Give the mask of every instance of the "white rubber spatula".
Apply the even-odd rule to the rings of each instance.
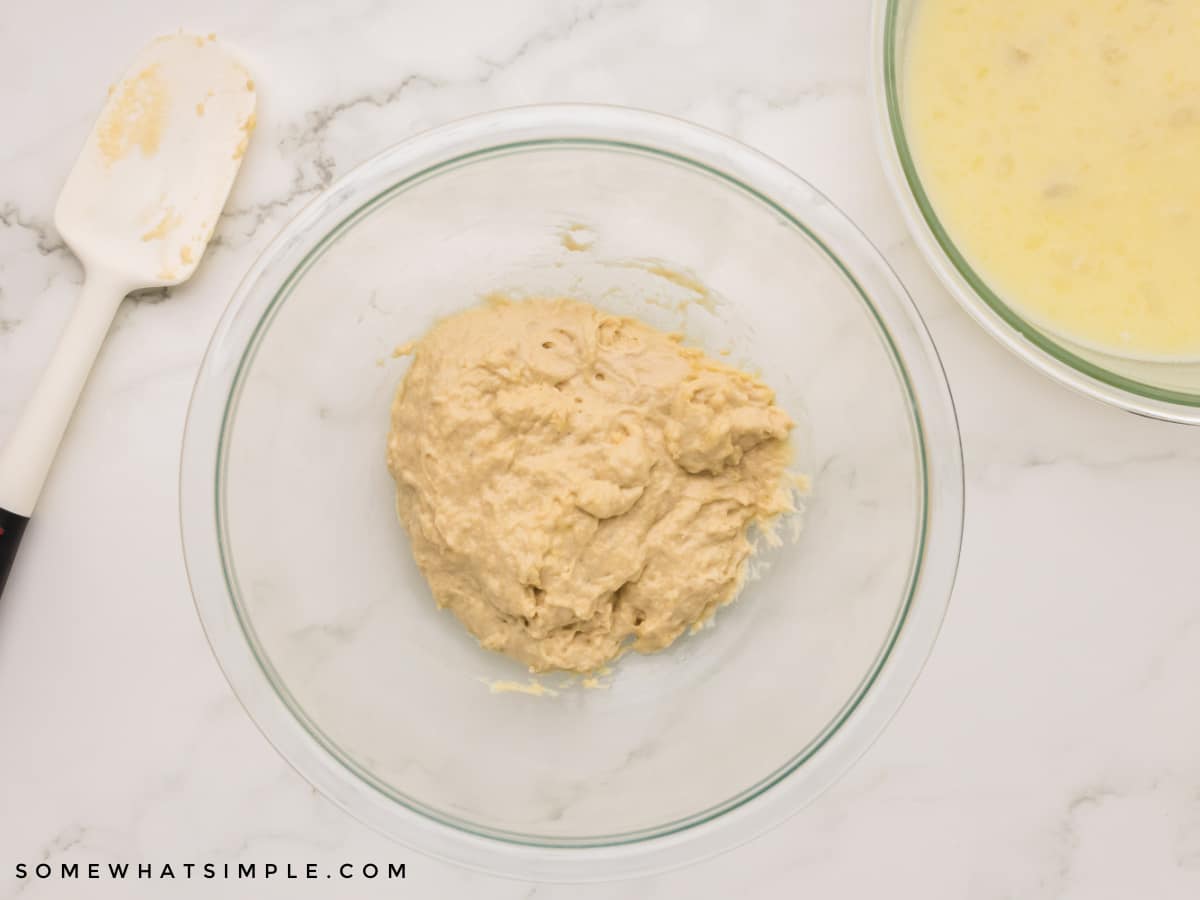
[[[0,592],[4,585],[17,547],[91,367],[122,299],[132,290],[177,285],[192,275],[207,245],[234,180],[254,125],[255,91],[247,71],[212,39],[180,34],[158,38],[143,50],[125,77],[111,88],[108,100],[66,182],[55,211],[55,226],[84,266],[86,276],[79,300],[48,365],[0,457]]]

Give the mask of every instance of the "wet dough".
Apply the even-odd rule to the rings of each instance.
[[[535,670],[593,671],[630,648],[646,653],[661,650],[736,594],[750,553],[749,529],[793,508],[786,475],[792,422],[761,380],[710,358],[637,320],[605,314],[584,302],[556,299],[490,303],[445,319],[412,347],[413,361],[393,403],[387,462],[397,484],[397,511],[411,538],[413,552],[439,606],[449,608],[485,647],[508,654]]]

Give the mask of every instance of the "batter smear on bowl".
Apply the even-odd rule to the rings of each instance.
[[[444,319],[410,349],[414,358],[393,402],[387,461],[397,486],[397,511],[411,538],[413,552],[439,606],[449,608],[485,648],[506,653],[536,671],[592,672],[630,649],[645,653],[662,650],[734,597],[743,581],[754,525],[769,537],[771,520],[793,509],[789,416],[775,404],[773,391],[757,378],[680,344],[680,337],[567,298],[493,302]]]

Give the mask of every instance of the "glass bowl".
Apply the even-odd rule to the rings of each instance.
[[[900,705],[929,652],[948,602],[959,551],[963,504],[961,452],[953,405],[934,347],[901,284],[861,233],[821,195],[784,167],[734,141],[675,119],[613,107],[551,106],[510,110],[454,123],[394,147],[349,174],[299,214],[252,267],[219,324],[198,376],[187,420],[180,483],[184,551],[196,605],[214,651],[236,693],[269,740],[316,787],[361,820],[421,851],[494,873],[538,880],[581,881],[644,874],[694,861],[749,839],[810,801],[861,753]],[[797,422],[798,467],[814,482],[799,539],[757,558],[742,598],[717,613],[715,623],[655,656],[628,655],[596,689],[555,677],[540,679],[548,693],[493,692],[496,683],[530,681],[516,662],[481,649],[449,613],[437,609],[409,553],[384,461],[390,401],[406,364],[392,349],[425,333],[433,321],[494,292],[573,295],[684,333],[687,340],[761,373]]]
[[[938,218],[937,212],[925,189],[905,131],[904,77],[903,72],[909,27],[920,0],[875,0],[872,19],[871,81],[876,112],[876,132],[886,174],[917,246],[955,299],[995,338],[1031,365],[1073,390],[1141,415],[1188,424],[1200,424],[1200,362],[1157,362],[1117,357],[1070,341],[1038,326],[1002,298],[972,266]]]

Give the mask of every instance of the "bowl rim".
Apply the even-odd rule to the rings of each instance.
[[[897,51],[897,21],[902,0],[872,0],[869,57],[871,69],[868,79],[874,113],[876,143],[887,181],[911,235],[923,257],[960,306],[996,340],[1031,366],[1063,385],[1079,393],[1140,415],[1183,424],[1200,424],[1200,395],[1160,387],[1118,374],[1080,356],[1006,304],[969,263],[943,226],[923,185],[906,135],[900,99]]]
[[[495,874],[555,881],[588,881],[639,875],[680,866],[736,846],[784,820],[824,790],[867,748],[902,703],[931,650],[947,606],[957,567],[963,522],[963,481],[961,445],[953,401],[938,354],[915,306],[880,253],[845,215],[800,177],[768,157],[728,137],[675,118],[622,107],[591,105],[541,105],[481,114],[430,130],[389,148],[347,173],[297,214],[260,254],[234,293],[206,350],[189,403],[180,468],[180,517],[185,563],[197,611],[216,659],[249,716],[278,751],[315,788],[363,822],[425,853]],[[924,473],[924,525],[915,557],[906,618],[895,627],[872,670],[811,752],[734,802],[666,832],[601,843],[533,843],[451,824],[380,790],[315,736],[259,659],[224,572],[219,477],[214,491],[211,479],[220,469],[226,416],[246,358],[277,300],[304,265],[294,266],[276,289],[262,292],[253,308],[258,286],[289,252],[307,260],[339,231],[399,185],[426,177],[430,169],[459,164],[464,158],[532,142],[543,146],[593,142],[613,148],[653,152],[713,174],[780,212],[819,245],[859,291],[887,341],[906,386]],[[365,184],[383,173],[392,185],[364,203]],[[300,249],[317,225],[321,234],[307,252]],[[218,404],[223,407],[217,441],[212,434]],[[231,340],[249,333],[244,348]]]

